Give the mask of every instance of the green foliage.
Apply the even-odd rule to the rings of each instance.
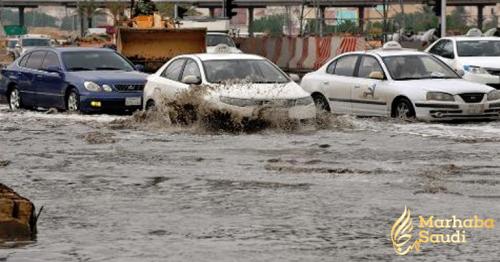
[[[157,9],[161,16],[173,18],[175,13],[174,8],[175,10],[175,4],[173,3],[162,2],[156,4]],[[188,10],[185,14],[185,16],[196,16],[201,14],[196,10],[194,6],[186,4],[179,4],[179,6],[188,9]]]
[[[33,11],[25,12],[25,25],[28,27],[57,27],[56,22],[57,24],[57,19],[54,17],[41,12]],[[1,14],[2,20],[4,25],[13,24],[19,24],[19,18],[18,10],[14,11],[10,9],[2,9]]]
[[[353,20],[343,20],[338,22],[336,25],[324,25],[323,28],[323,34],[347,33],[357,33],[359,29],[357,23],[357,21]],[[306,27],[305,32],[311,34],[316,34],[316,28],[319,28],[316,23],[319,23],[315,20],[310,20],[306,23]]]
[[[414,32],[425,31],[432,28],[437,28],[438,24],[438,19],[432,10],[429,6],[424,6],[419,12],[411,13],[406,13],[403,17],[403,13],[398,13],[394,18],[394,23],[398,25],[397,27],[401,27],[405,25],[407,31],[413,30]],[[392,28],[395,29],[397,28]]]
[[[154,12],[157,11],[156,5],[150,0],[138,0],[135,5],[133,9],[134,11],[134,16],[147,15],[153,15]]]
[[[283,27],[285,23],[285,16],[283,15],[272,15],[264,17],[263,17],[254,21],[252,25],[253,32],[264,32],[269,34],[272,36],[281,36],[283,33]]]

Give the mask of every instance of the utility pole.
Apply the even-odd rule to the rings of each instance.
[[[441,37],[445,37],[446,35],[446,12],[447,0],[441,0],[441,33]]]
[[[388,17],[388,0],[384,0],[383,5],[383,41],[384,43],[387,42],[387,37],[388,25],[387,21]]]

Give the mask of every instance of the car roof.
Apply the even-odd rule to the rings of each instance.
[[[59,53],[69,52],[84,51],[109,51],[113,52],[114,50],[107,48],[102,48],[84,47],[36,47],[32,49],[33,51],[38,50],[50,50],[55,51]]]
[[[239,54],[231,53],[200,53],[198,54],[186,55],[187,57],[194,56],[198,58],[202,61],[213,60],[263,60],[266,59],[262,57],[257,55],[248,54],[244,54],[238,53]]]
[[[377,55],[383,57],[391,56],[420,55],[429,55],[427,53],[413,49],[407,49],[403,48],[399,49],[388,49],[380,48],[378,49],[369,50],[365,51],[351,52],[348,54],[372,54]]]
[[[449,36],[451,37],[446,37],[439,39],[448,39],[458,41],[478,41],[482,40],[495,41],[500,41],[500,37],[478,37],[460,36]]]

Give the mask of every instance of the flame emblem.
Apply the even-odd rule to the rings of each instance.
[[[397,219],[392,227],[391,232],[391,239],[395,252],[399,255],[405,255],[409,253],[413,249],[418,252],[420,248],[420,243],[417,239],[415,242],[411,243],[413,237],[412,233],[413,229],[413,221],[411,217],[411,213],[409,209],[405,206],[403,214]]]

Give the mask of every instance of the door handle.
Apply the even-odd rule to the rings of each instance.
[[[324,85],[328,85],[330,83],[327,81],[323,81],[322,84]]]
[[[354,88],[360,88],[362,86],[358,85],[354,85]]]

